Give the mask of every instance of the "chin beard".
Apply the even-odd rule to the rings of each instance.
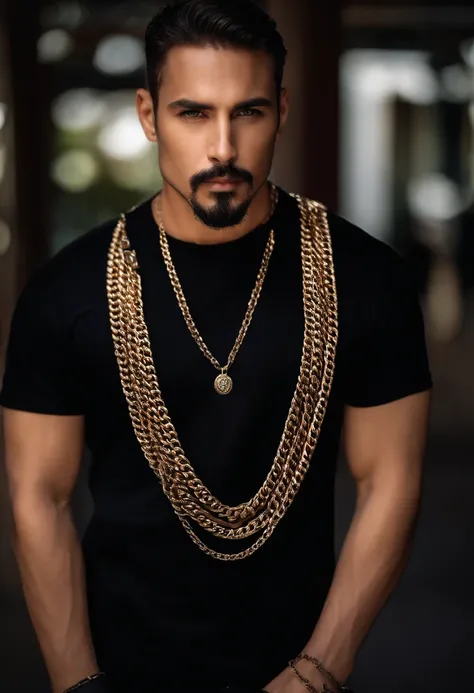
[[[252,201],[252,197],[236,206],[232,204],[234,197],[232,192],[213,193],[216,200],[214,205],[210,207],[204,207],[199,203],[194,195],[191,197],[190,202],[196,218],[207,227],[219,230],[236,226],[243,222],[246,217]]]

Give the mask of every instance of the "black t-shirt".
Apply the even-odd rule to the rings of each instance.
[[[220,562],[202,553],[187,536],[144,457],[134,435],[115,360],[109,322],[106,289],[107,254],[115,222],[103,225],[64,249],[30,282],[20,298],[13,320],[1,404],[13,409],[56,415],[85,415],[87,445],[92,455],[90,486],[96,508],[84,540],[89,606],[94,641],[101,666],[112,675],[119,691],[143,690],[152,683],[179,689],[178,681],[193,688],[242,682],[265,686],[305,644],[317,622],[334,570],[333,503],[334,479],[344,405],[370,408],[431,388],[421,312],[400,260],[393,250],[336,215],[329,214],[339,306],[339,339],[333,388],[315,455],[297,498],[269,541],[253,557],[237,562]],[[251,498],[268,473],[279,443],[299,372],[303,331],[302,285],[298,207],[294,199],[282,191],[271,225],[277,241],[251,327],[231,371],[235,389],[225,398],[214,392],[215,369],[201,353],[185,325],[164,265],[149,201],[127,214],[127,232],[140,264],[145,312],[159,383],[185,452],[200,478],[226,503],[236,504]],[[169,238],[172,257],[194,320],[212,353],[225,364],[240,327],[268,239],[270,224],[263,225],[237,241],[203,247]],[[228,551],[238,550],[239,542],[225,543]]]

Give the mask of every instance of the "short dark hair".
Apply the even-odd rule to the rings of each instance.
[[[253,0],[181,0],[163,7],[149,23],[146,33],[145,42],[148,86],[156,106],[159,92],[161,72],[168,53],[173,47],[189,45],[200,46],[233,47],[264,51],[273,58],[278,101],[280,97],[287,52],[283,39],[277,29],[276,22]]]

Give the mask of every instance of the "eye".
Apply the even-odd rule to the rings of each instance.
[[[252,117],[259,116],[263,115],[261,111],[251,108],[247,108],[249,109],[242,109],[241,111],[237,112],[237,115],[241,115],[243,117]]]
[[[180,113],[179,112],[179,117],[186,119],[199,119],[205,115],[201,112],[196,110],[187,110]]]

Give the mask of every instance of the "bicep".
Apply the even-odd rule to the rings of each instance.
[[[351,473],[358,484],[372,484],[379,480],[387,480],[395,483],[398,479],[411,480],[418,485],[421,475],[422,462],[426,443],[431,397],[430,391],[426,391],[380,406],[359,408],[350,406],[345,407],[344,428],[344,448]]]
[[[39,495],[56,503],[67,503],[73,491],[81,463],[84,443],[84,424],[82,416],[61,416],[38,414],[4,408],[3,415],[6,466],[12,502],[34,495]]]

